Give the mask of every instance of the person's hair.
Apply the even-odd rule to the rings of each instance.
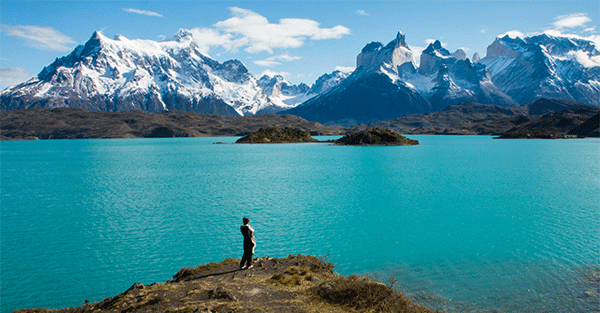
[[[246,225],[249,223],[249,218],[245,217],[243,219],[243,224]]]

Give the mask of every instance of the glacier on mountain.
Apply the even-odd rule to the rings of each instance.
[[[492,82],[507,94],[521,104],[529,103],[541,98],[574,100],[596,105],[600,105],[600,53],[595,43],[580,38],[553,36],[545,34],[525,38],[505,36],[497,39],[488,47],[486,57],[478,61],[487,66],[491,76]]]

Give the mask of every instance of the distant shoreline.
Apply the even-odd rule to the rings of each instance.
[[[477,135],[500,136],[504,138],[542,138],[546,139],[565,138],[600,137],[599,107],[571,101],[540,99],[534,103],[517,107],[501,107],[468,102],[450,106],[444,110],[430,113],[408,115],[392,120],[350,126],[338,125],[324,125],[317,122],[311,122],[293,115],[263,114],[248,116],[232,116],[201,114],[176,110],[156,113],[148,113],[140,111],[104,112],[91,112],[82,108],[31,109],[0,111],[0,140],[80,139],[156,138],[197,137],[225,137],[229,136],[242,137],[255,132],[264,127],[285,127],[302,130],[313,136],[343,136],[371,128],[390,130],[396,133],[406,135]]]

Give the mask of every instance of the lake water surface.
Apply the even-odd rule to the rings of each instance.
[[[327,144],[215,145],[215,141],[234,142],[237,138],[69,140],[0,142],[1,190],[1,312],[24,307],[58,308],[81,305],[84,299],[100,301],[124,291],[134,283],[166,282],[181,268],[242,255],[242,239],[239,230],[242,216],[249,216],[257,238],[256,256],[284,257],[290,254],[328,255],[340,274],[366,274],[386,282],[390,273],[400,280],[395,286],[430,308],[451,312],[488,311],[525,312],[599,312],[600,301],[600,139],[571,140],[500,140],[479,136],[407,136],[420,141],[419,147],[340,147]]]

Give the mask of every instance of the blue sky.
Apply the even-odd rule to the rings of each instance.
[[[256,77],[264,73],[280,73],[291,82],[312,84],[320,75],[339,69],[351,70],[355,65],[356,56],[365,45],[372,41],[379,41],[385,44],[393,39],[398,31],[403,31],[411,48],[417,55],[432,40],[438,39],[452,52],[462,47],[470,58],[476,51],[484,58],[487,47],[497,36],[509,32],[527,35],[548,32],[555,34],[573,34],[595,40],[600,47],[600,1],[354,1],[81,1],[20,1],[2,0],[0,4],[0,89],[26,80],[40,72],[42,68],[88,40],[94,31],[100,31],[109,38],[119,34],[131,39],[161,40],[170,38],[180,29],[192,30],[206,53],[220,62],[235,58],[242,61]]]

